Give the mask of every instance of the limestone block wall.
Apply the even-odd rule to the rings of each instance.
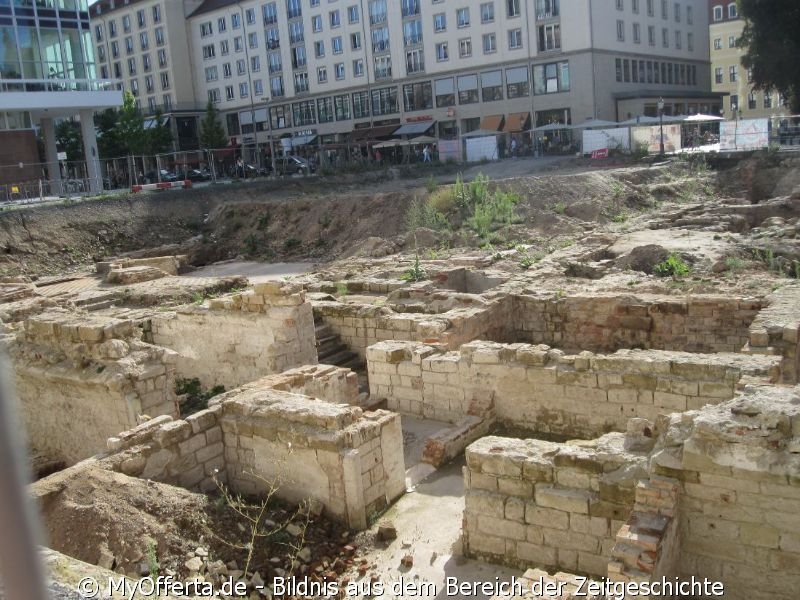
[[[207,492],[217,488],[218,482],[223,483],[227,480],[222,430],[220,424],[222,406],[215,406],[175,421],[169,416],[158,417],[108,439],[107,444],[110,455],[103,461],[112,469],[133,477],[143,478],[179,486],[187,489]]]
[[[783,357],[782,374],[784,383],[797,383],[800,379],[800,309],[800,285],[785,285],[767,297],[768,306],[760,312],[750,327],[748,352],[764,354],[776,354]]]
[[[764,305],[763,301],[751,298],[733,298],[726,296],[699,295],[680,298],[645,295],[640,296],[603,294],[559,296],[551,295],[523,295],[516,296],[510,324],[515,332],[515,340],[555,346],[569,352],[585,350],[597,352],[611,352],[624,348],[642,348],[710,353],[715,352],[739,352],[748,341],[750,324]]]
[[[359,405],[359,393],[358,374],[349,369],[330,365],[317,364],[304,366],[288,370],[282,373],[265,377],[242,387],[246,388],[257,387],[302,394],[318,399],[338,404]]]
[[[383,509],[405,491],[405,473],[400,415],[386,411],[363,413],[359,408],[316,401],[303,396],[267,390],[244,389],[222,400],[223,415],[221,423],[225,442],[225,458],[229,483],[236,492],[251,494],[263,493],[270,481],[279,481],[281,497],[294,501],[312,499],[322,502],[329,514],[355,528],[366,528],[369,516]]]
[[[300,287],[279,282],[256,284],[252,291],[212,300],[201,306],[186,306],[176,312],[161,313],[144,323],[146,341],[177,351],[176,376],[188,378],[197,377],[205,387],[221,384],[228,388],[234,388],[247,382],[301,365],[317,363],[312,309]]]
[[[17,395],[20,401],[27,437],[33,451],[46,461],[70,465],[104,450],[107,438],[136,425],[138,415],[178,415],[174,388],[175,352],[137,341],[139,331],[131,321],[53,310],[28,319],[9,347]]]
[[[465,555],[522,568],[534,566],[604,577],[617,532],[629,516],[634,503],[634,489],[639,478],[646,477],[646,454],[625,451],[623,434],[609,434],[592,443],[573,446],[535,440],[524,440],[496,437],[485,437],[471,444],[466,450],[465,485],[465,504],[463,538]]]
[[[679,514],[680,537],[679,572],[682,577],[699,576],[721,581],[725,586],[725,597],[734,600],[765,600],[778,597],[795,597],[800,586],[800,387],[783,388],[749,385],[740,396],[723,404],[706,407],[701,411],[672,415],[658,427],[662,431],[652,457],[653,474],[673,477],[680,481]]]
[[[505,340],[507,336],[507,320],[512,301],[511,296],[498,299],[487,305],[473,308],[458,308],[438,314],[414,313],[409,312],[397,313],[385,306],[363,305],[324,301],[314,302],[314,314],[332,329],[350,349],[365,359],[367,347],[382,341],[394,340],[434,342],[444,344],[451,349],[456,349],[462,344],[477,339],[490,339]]]
[[[622,350],[610,355],[591,354],[568,355],[543,345],[482,342],[465,343],[458,351],[450,352],[424,344],[405,342],[384,342],[371,346],[366,354],[371,397],[386,398],[390,410],[454,423],[468,415],[486,415],[493,412],[499,422],[540,432],[591,438],[610,430],[624,430],[630,416],[654,420],[659,414],[698,408],[708,403],[715,404],[733,397],[739,380],[744,376],[777,380],[780,357],[728,354],[706,355],[677,352]]]

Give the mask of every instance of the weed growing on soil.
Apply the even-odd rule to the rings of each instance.
[[[272,482],[254,473],[247,474],[263,483],[265,492],[257,503],[246,502],[241,495],[233,495],[225,484],[221,482],[216,471],[212,477],[220,492],[222,502],[239,517],[249,533],[249,542],[239,549],[248,552],[243,572],[248,572],[258,542],[270,542],[283,544],[290,549],[292,568],[287,572],[286,577],[292,577],[295,566],[299,563],[295,559],[305,545],[305,534],[310,521],[312,512],[310,502],[301,503],[288,518],[277,522],[267,518],[273,499],[279,490],[283,479],[280,473]]]
[[[552,207],[553,211],[557,214],[561,215],[565,214],[566,207],[565,203],[561,202],[556,202]]]
[[[178,378],[175,383],[175,393],[179,396],[185,396],[185,400],[182,401],[180,407],[181,416],[186,416],[208,408],[208,401],[215,396],[225,392],[225,387],[221,385],[215,385],[209,390],[204,390],[201,383],[198,378]]]
[[[431,173],[426,181],[426,188],[429,194],[433,194],[437,189],[438,185],[435,179]]]
[[[672,252],[665,260],[653,266],[653,273],[661,277],[669,277],[680,278],[688,275],[691,271],[691,267],[678,255]]]
[[[424,280],[427,276],[425,271],[421,267],[418,252],[415,257],[414,265],[411,268],[401,275],[401,279],[405,281],[414,282],[418,282]]]
[[[337,296],[342,297],[346,296],[348,293],[348,289],[346,284],[342,282],[337,282],[336,284]]]
[[[145,551],[146,558],[150,575],[155,576],[159,571],[160,565],[157,559],[156,548],[156,543],[152,540],[148,540]]]

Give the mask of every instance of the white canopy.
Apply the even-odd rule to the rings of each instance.
[[[722,121],[725,119],[718,116],[703,114],[695,114],[681,119],[685,122],[705,122]]]

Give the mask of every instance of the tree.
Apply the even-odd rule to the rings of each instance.
[[[739,43],[747,50],[742,59],[743,66],[751,71],[753,85],[758,89],[777,89],[790,104],[794,113],[800,112],[800,21],[800,3],[796,0],[738,0],[740,15],[747,21]]]
[[[173,140],[171,132],[161,112],[157,111],[153,118],[153,126],[145,130],[147,147],[149,154],[158,154],[172,149],[172,142]]]
[[[148,153],[148,136],[144,127],[144,120],[135,103],[135,97],[127,90],[124,94],[123,107],[119,112],[117,122],[114,128],[115,136],[118,141],[117,156],[129,154],[136,155],[143,155]]]
[[[59,121],[55,128],[55,135],[57,147],[66,152],[68,161],[80,161],[84,160],[84,147],[80,124],[70,119]]]
[[[98,151],[101,158],[112,158],[121,156],[127,154],[126,146],[123,141],[119,139],[118,133],[116,128],[119,118],[119,111],[113,108],[109,108],[95,115],[95,124],[97,131],[97,137]]]
[[[199,138],[201,147],[208,149],[222,148],[226,146],[228,141],[223,127],[218,117],[218,111],[210,99],[207,104],[205,116],[201,122]]]

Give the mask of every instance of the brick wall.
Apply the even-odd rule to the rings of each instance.
[[[630,416],[653,420],[660,414],[699,408],[708,403],[716,404],[733,397],[737,383],[743,375],[774,379],[778,376],[779,357],[726,354],[706,355],[676,352],[622,350],[610,355],[591,354],[568,355],[541,345],[470,342],[453,353],[422,344],[405,342],[383,342],[368,348],[367,361],[371,397],[386,398],[391,410],[454,423],[468,415],[485,416],[493,413],[499,422],[539,432],[591,438],[610,430],[624,430]]]
[[[783,357],[782,366],[783,383],[797,383],[800,375],[800,317],[796,308],[800,305],[800,285],[792,284],[783,286],[767,297],[768,306],[760,312],[750,327],[748,351],[757,354],[779,355]]]

